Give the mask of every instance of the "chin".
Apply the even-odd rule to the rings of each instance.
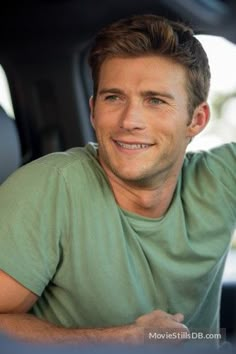
[[[130,168],[126,171],[121,171],[120,169],[115,171],[113,169],[113,174],[118,178],[123,181],[129,184],[142,185],[146,185],[148,180],[151,179],[139,172],[134,173],[134,171],[132,171],[131,173]]]

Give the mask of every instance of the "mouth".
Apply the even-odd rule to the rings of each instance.
[[[154,144],[149,144],[138,142],[132,142],[134,143],[126,142],[122,142],[117,140],[113,140],[117,146],[123,149],[128,150],[144,150],[149,148]]]

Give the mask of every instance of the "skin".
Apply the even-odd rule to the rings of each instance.
[[[95,130],[99,146],[99,160],[107,175],[112,187],[117,202],[122,208],[147,217],[158,218],[165,213],[171,201],[182,165],[186,148],[192,138],[203,130],[209,120],[209,107],[205,101],[195,109],[193,117],[189,117],[187,108],[186,75],[184,67],[166,58],[155,56],[134,58],[114,58],[108,59],[101,65],[100,78],[96,99],[91,98],[90,103],[92,124]]]
[[[196,108],[192,117],[188,117],[187,108],[186,77],[184,68],[170,60],[159,57],[148,56],[141,58],[115,58],[106,60],[102,65],[96,99],[91,98],[90,102],[91,110],[91,121],[96,133],[99,144],[99,160],[108,177],[117,202],[122,208],[147,217],[156,218],[164,215],[171,201],[183,161],[185,150],[190,140],[204,129],[209,117],[209,106],[204,102]],[[144,328],[166,328],[170,331],[183,333],[189,331],[183,323],[184,317],[182,313],[170,314],[158,309],[139,317],[132,324],[110,328],[84,328],[72,329],[62,328],[41,320],[26,313],[37,300],[37,296],[4,272],[0,270],[0,330],[18,338],[34,342],[69,343],[97,343],[112,342],[141,344],[144,340]]]

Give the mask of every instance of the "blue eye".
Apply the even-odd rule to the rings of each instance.
[[[149,103],[153,105],[158,105],[164,103],[164,101],[156,97],[153,97],[149,98]]]
[[[105,100],[110,101],[116,101],[120,98],[116,95],[109,95],[105,97]]]

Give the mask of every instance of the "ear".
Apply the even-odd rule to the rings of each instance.
[[[204,129],[207,125],[210,117],[210,110],[209,105],[205,102],[203,102],[203,103],[196,107],[196,108],[194,111],[193,116],[191,122],[188,126],[187,131],[187,137],[192,138],[204,130]]]
[[[92,95],[89,100],[90,114],[90,120],[91,124],[95,130],[94,115],[94,98]]]

